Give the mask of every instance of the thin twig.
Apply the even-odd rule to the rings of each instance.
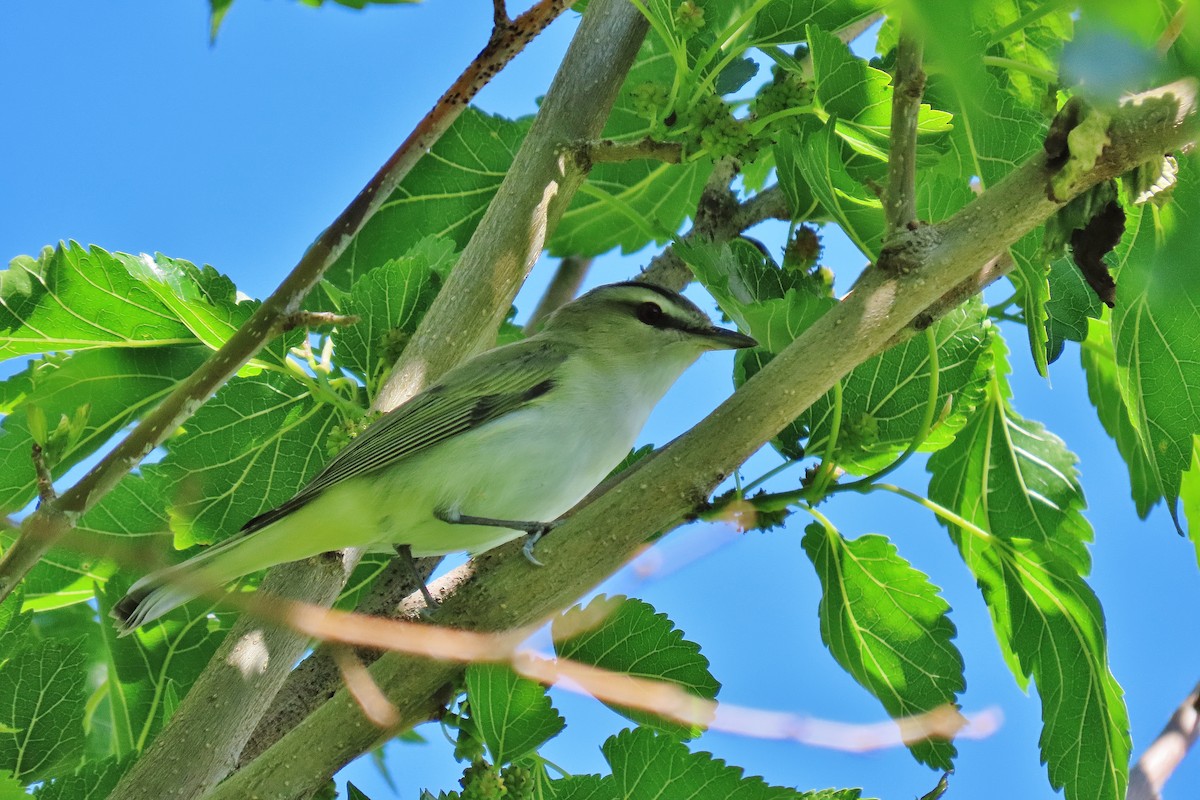
[[[497,31],[502,30],[510,25],[511,21],[507,11],[506,0],[493,0],[493,23],[494,29],[493,34]]]
[[[926,77],[922,67],[923,41],[906,21],[902,21],[897,48],[896,71],[893,88],[888,180],[883,199],[888,234],[916,222],[916,151],[918,118]]]
[[[585,171],[592,165],[600,163],[618,163],[636,160],[654,160],[674,164],[681,162],[683,149],[681,143],[660,141],[647,137],[640,140],[630,141],[602,140],[597,142],[580,145],[575,157]]]
[[[1186,27],[1188,4],[1183,4],[1176,12],[1156,43],[1156,51],[1161,56],[1168,52]]]
[[[271,339],[281,319],[297,311],[302,300],[427,150],[455,120],[477,92],[534,37],[569,6],[572,0],[542,0],[503,29],[494,31],[489,42],[355,198],[307,250],[293,270],[241,328],[193,374],[183,381],[86,475],[54,502],[42,506],[25,520],[20,537],[0,560],[0,600],[6,597],[29,570],[78,518],[113,488],[134,467],[169,436]]]
[[[332,656],[339,669],[346,688],[359,705],[365,718],[380,729],[387,729],[393,727],[399,722],[399,715],[395,707],[386,697],[371,677],[367,669],[351,648],[342,645],[331,648]]]
[[[1147,748],[1131,771],[1126,800],[1159,800],[1162,788],[1200,736],[1200,684],[1197,684],[1174,712],[1159,736]]]
[[[749,228],[767,219],[787,220],[791,217],[786,198],[779,186],[771,186],[744,202],[706,204],[705,195],[710,191],[706,186],[692,229],[679,239],[685,242],[701,241],[710,242],[728,241]],[[672,245],[653,258],[637,279],[679,291],[694,279],[691,271]],[[718,191],[709,196],[722,197]]]
[[[524,328],[525,335],[531,335],[539,329],[543,321],[554,311],[574,298],[583,282],[592,263],[592,257],[568,256],[561,260],[549,285]]]
[[[53,478],[45,457],[42,446],[35,441],[32,445],[32,459],[36,476],[37,493],[39,498],[39,506],[52,503],[57,499],[57,494],[53,484]]]
[[[361,318],[355,315],[345,315],[332,312],[298,311],[281,319],[279,326],[280,331],[289,331],[299,327],[310,328],[314,327],[337,326],[345,327],[358,323]]]

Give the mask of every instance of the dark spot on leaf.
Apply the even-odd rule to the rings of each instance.
[[[1084,109],[1084,102],[1077,96],[1071,98],[1058,112],[1051,124],[1043,144],[1047,157],[1048,166],[1056,170],[1066,162],[1070,155],[1068,143],[1068,135],[1081,121]]]
[[[1121,239],[1125,228],[1125,213],[1117,202],[1109,202],[1082,227],[1072,231],[1070,242],[1074,260],[1088,284],[1102,301],[1110,308],[1114,306],[1116,285],[1103,259],[1104,255],[1111,251]]]

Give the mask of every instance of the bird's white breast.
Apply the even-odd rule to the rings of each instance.
[[[654,405],[693,359],[662,365],[663,369],[623,370],[567,359],[553,389],[543,399],[440,444],[427,452],[405,460],[388,473],[388,516],[382,532],[388,541],[409,544],[417,556],[464,550],[479,552],[519,536],[520,532],[501,528],[448,524],[432,518],[429,509],[452,510],[464,515],[533,522],[550,522],[571,508],[599,483],[629,452]]]

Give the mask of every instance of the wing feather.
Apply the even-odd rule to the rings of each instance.
[[[281,519],[309,502],[334,484],[382,469],[450,438],[486,424],[527,405],[553,388],[555,370],[566,358],[565,350],[547,343],[531,339],[488,351],[447,373],[442,380],[381,417],[341,450],[325,468],[294,496],[283,504],[248,521],[242,529],[242,533],[251,533]]]

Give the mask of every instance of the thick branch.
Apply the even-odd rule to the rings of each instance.
[[[288,674],[283,686],[276,694],[239,756],[239,766],[245,765],[271,746],[319,706],[333,696],[341,686],[341,677],[331,649],[322,644]],[[385,617],[398,617],[400,601],[418,591],[407,563],[400,559],[394,559],[376,579],[356,609],[357,613]],[[441,558],[422,558],[416,560],[418,572],[425,581]],[[379,651],[362,649],[356,653],[368,666],[381,655]]]
[[[514,21],[494,30],[486,46],[334,223],[318,238],[283,284],[213,358],[181,386],[72,491],[80,491],[86,501],[75,512],[76,516],[113,485],[264,344],[270,332],[298,310],[301,300],[424,153],[452,123],[479,89],[570,4],[570,0],[542,0]],[[187,798],[201,795],[228,774],[256,724],[298,658],[308,646],[308,639],[289,630],[263,625],[241,618],[159,737],[125,775],[112,796],[123,798]],[[353,550],[337,556],[281,565],[270,572],[263,586],[314,604],[330,605],[361,555]],[[247,648],[269,654],[259,671],[246,675],[232,666]],[[51,519],[50,534],[37,536],[37,558],[66,527],[67,518]],[[25,558],[20,564],[27,570],[36,561]],[[0,582],[0,597],[8,588]],[[60,502],[57,507],[76,509]]]
[[[1127,800],[1161,800],[1161,789],[1179,765],[1200,736],[1200,684],[1196,685],[1173,714],[1170,720],[1156,739],[1145,751],[1131,771]]]
[[[918,118],[926,77],[922,68],[923,42],[908,24],[901,27],[897,49],[897,59],[893,93],[888,173],[888,181],[883,201],[888,234],[916,222],[916,150]]]
[[[561,260],[551,282],[524,328],[525,335],[531,335],[537,331],[546,317],[566,303],[574,299],[588,272],[592,263],[592,257],[568,256]]]
[[[437,623],[479,630],[505,630],[544,620],[605,579],[639,549],[651,532],[669,530],[688,517],[718,482],[860,363],[882,350],[918,316],[1061,207],[1046,197],[1051,171],[1040,152],[949,220],[921,231],[919,269],[898,272],[871,271],[843,302],[823,316],[695,428],[643,462],[578,510],[539,546],[539,556],[547,566],[536,569],[519,556],[519,542],[487,553],[438,582],[444,605],[434,614]],[[213,799],[288,798],[321,780],[370,747],[382,734],[366,723],[353,700],[342,691],[216,792]],[[1124,107],[1113,120],[1110,147],[1074,190],[1080,191],[1191,141],[1196,127],[1192,85],[1176,84],[1173,102],[1148,97],[1141,105]],[[371,667],[373,677],[397,708],[404,727],[428,718],[441,688],[458,678],[461,667],[390,653]],[[833,347],[831,343],[854,342],[854,347]]]

